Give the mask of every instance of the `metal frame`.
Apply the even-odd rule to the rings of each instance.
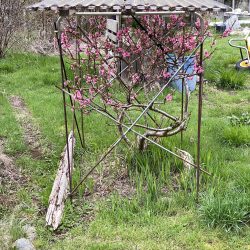
[[[202,108],[203,78],[203,73],[199,73],[199,84],[198,107],[198,119],[197,136],[198,140],[197,145],[197,155],[196,164],[194,164],[181,157],[177,154],[168,149],[151,139],[141,134],[135,130],[133,128],[141,118],[145,115],[155,102],[156,100],[175,77],[182,69],[187,61],[199,50],[200,56],[200,66],[203,66],[203,47],[206,36],[204,39],[199,43],[195,49],[172,76],[166,84],[161,89],[142,111],[135,121],[129,126],[121,124],[126,130],[118,140],[114,142],[96,163],[85,175],[75,187],[72,186],[72,178],[71,165],[68,166],[69,172],[69,180],[70,186],[69,195],[72,200],[72,196],[80,186],[91,174],[95,169],[112,151],[124,138],[129,132],[133,132],[146,140],[150,142],[183,161],[188,163],[196,169],[196,198],[198,203],[200,188],[200,174],[201,172],[212,175],[200,167],[201,158],[201,140]],[[67,87],[65,87],[64,83],[67,78],[63,57],[63,52],[60,37],[61,26],[60,25],[62,18],[68,15],[68,11],[60,11],[60,16],[55,24],[55,31],[59,49],[61,70],[62,86],[60,89],[62,93],[64,112],[65,134],[66,138],[68,156],[69,158],[69,153],[68,136],[69,132],[68,127],[66,95],[68,95],[72,106],[72,95]],[[130,16],[136,20],[136,16],[145,15],[159,15],[184,14],[187,12],[181,11],[176,11],[172,12],[168,11],[161,11],[159,12],[133,12],[135,13],[127,12],[124,13],[120,12],[80,12],[76,13],[76,16],[91,16],[96,15],[111,16]],[[84,130],[80,131],[75,113],[73,115],[73,122],[76,126],[82,147],[84,147]],[[99,110],[93,105],[89,104],[92,109],[109,118],[117,124],[117,120],[105,113]],[[200,14],[193,12],[190,14],[200,19],[202,28],[201,32],[204,33],[204,20]],[[182,115],[183,113],[183,87],[182,89]],[[83,117],[81,114],[81,124],[83,124]],[[183,133],[181,136],[181,141],[183,138]],[[116,76],[112,80],[120,76]],[[121,71],[118,75],[123,73]]]
[[[246,38],[238,38],[230,39],[228,42],[231,47],[234,47],[240,49],[241,59],[244,60],[244,59],[243,55],[242,50],[245,50],[246,51],[248,64],[250,65],[250,57],[248,47],[248,41],[247,41],[249,36],[249,32],[245,37]],[[238,45],[234,44],[234,42],[239,42],[242,41],[246,43],[246,47],[245,47]]]

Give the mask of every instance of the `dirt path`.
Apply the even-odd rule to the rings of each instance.
[[[16,203],[16,197],[15,195],[17,188],[26,183],[27,179],[27,177],[25,177],[14,163],[14,158],[7,156],[4,152],[4,148],[5,140],[1,138],[0,139],[0,185],[2,189],[0,193],[0,203],[4,208],[13,207]]]
[[[29,182],[29,178],[25,175],[15,162],[16,158],[5,154],[5,147],[6,139],[0,137],[0,184],[1,188],[0,193],[0,204],[2,209],[9,210],[9,208],[14,208],[18,201],[16,194],[19,189],[24,186]],[[8,99],[14,111],[15,118],[20,125],[22,129],[23,135],[24,140],[28,147],[31,155],[33,159],[41,158],[43,155],[43,150],[41,144],[41,135],[38,128],[33,124],[35,124],[32,115],[27,108],[23,100],[18,96],[12,96]]]
[[[13,108],[15,112],[15,116],[17,120],[20,124],[22,128],[23,132],[24,141],[28,146],[30,151],[33,158],[41,158],[43,155],[43,151],[41,145],[41,135],[38,128],[34,125],[34,121],[32,117],[32,115],[27,108],[23,100],[18,96],[11,96],[9,99],[10,103]]]

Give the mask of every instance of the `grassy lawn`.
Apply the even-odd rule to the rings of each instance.
[[[27,180],[14,191],[15,202],[12,206],[6,202],[0,205],[0,249],[9,249],[16,239],[25,236],[21,226],[28,223],[36,227],[37,237],[35,244],[38,249],[182,249],[250,249],[250,230],[248,226],[250,219],[250,147],[250,126],[242,124],[233,126],[228,117],[241,117],[243,113],[250,112],[250,73],[235,72],[234,65],[240,58],[238,51],[228,47],[226,38],[218,41],[217,48],[213,57],[207,64],[207,72],[205,76],[208,81],[204,90],[204,104],[202,136],[202,166],[212,173],[212,177],[202,176],[202,192],[199,206],[195,202],[194,176],[181,171],[181,163],[160,150],[152,146],[142,155],[126,148],[122,143],[108,161],[100,166],[97,173],[102,173],[106,166],[116,174],[121,168],[140,169],[139,172],[131,170],[131,183],[137,190],[131,198],[122,198],[115,191],[107,197],[94,200],[83,196],[84,187],[71,205],[68,201],[65,210],[64,219],[59,231],[55,233],[45,227],[45,215],[49,196],[65,141],[61,92],[56,89],[55,85],[60,85],[60,71],[58,58],[26,54],[10,54],[0,62],[0,139],[5,140],[5,153],[15,159],[15,165]],[[110,122],[99,115],[94,113],[84,118],[87,147],[83,155],[84,161],[81,168],[86,170],[110,144],[116,140],[117,132],[114,126],[110,126]],[[22,137],[23,129],[15,119],[15,114],[8,100],[13,94],[22,97],[42,135],[41,144],[46,149],[43,158],[34,159]],[[197,91],[191,95],[191,119],[184,137],[184,147],[195,157],[197,117]],[[161,142],[172,149],[180,144],[180,135],[174,138],[166,139]],[[176,110],[179,105],[180,96],[176,96],[170,109]],[[90,191],[95,178],[89,178],[85,187]],[[0,189],[0,196],[8,192],[3,185]],[[76,154],[81,155],[82,151],[77,149]],[[166,188],[168,192],[162,192],[162,187]],[[244,87],[234,89],[243,83]],[[148,189],[144,190],[146,181]],[[76,168],[76,176],[80,173]]]

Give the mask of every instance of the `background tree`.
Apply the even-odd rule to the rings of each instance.
[[[12,46],[15,41],[14,36],[15,38],[15,33],[18,31],[21,26],[23,22],[23,9],[25,2],[26,1],[6,0],[0,0],[0,58],[3,58],[8,50],[8,49],[12,47]]]

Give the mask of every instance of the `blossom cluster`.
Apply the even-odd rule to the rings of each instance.
[[[116,43],[110,40],[106,33],[106,26],[107,20],[103,17],[91,17],[82,21],[81,25],[69,21],[67,26],[61,36],[62,47],[66,51],[72,60],[71,67],[74,77],[64,84],[74,92],[74,99],[79,103],[81,108],[87,109],[89,104],[95,103],[102,106],[104,110],[108,105],[117,110],[138,101],[138,98],[142,99],[155,89],[158,88],[169,80],[173,74],[174,69],[178,68],[179,62],[189,55],[203,39],[205,33],[201,33],[201,25],[198,18],[193,27],[190,27],[189,22],[184,16],[171,15],[170,17],[164,18],[158,15],[145,15],[138,18],[126,18],[116,35],[117,39]],[[184,68],[178,76],[190,78],[195,75],[203,73],[203,68],[200,64],[198,55],[192,71],[187,73]],[[171,93],[165,98],[168,102],[172,100]],[[205,58],[210,58],[210,53],[205,51]],[[118,94],[116,89],[119,89]]]

